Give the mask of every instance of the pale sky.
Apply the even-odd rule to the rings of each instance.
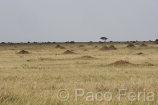
[[[35,41],[39,42],[50,41],[55,42],[76,41],[100,41],[100,37],[106,36],[109,41],[116,41],[145,40],[153,40],[158,39],[158,0],[0,0],[0,42],[20,42]]]

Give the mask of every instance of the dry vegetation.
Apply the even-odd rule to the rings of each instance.
[[[154,43],[150,42],[146,42],[143,44],[138,42],[133,44],[125,43],[116,43],[113,42],[109,43],[76,43],[50,44],[11,44],[0,44],[0,105],[149,105],[158,105],[157,99],[158,99],[157,93],[158,93],[158,54],[158,45]],[[127,93],[130,92],[136,92],[134,93],[143,92],[147,93],[150,92],[155,92],[155,100],[151,102],[143,101],[143,95],[138,102],[138,100],[132,102],[127,99],[127,97],[123,97],[120,102],[117,98],[118,90],[122,88],[127,89]],[[99,102],[95,100],[90,102],[86,101],[86,92],[94,92],[92,93],[103,92],[101,93],[111,92],[113,96],[112,100],[108,102],[104,100]],[[66,101],[60,101],[57,97],[57,92],[61,89],[67,89],[70,94],[70,98]],[[85,95],[81,97],[75,102],[75,89],[85,89]],[[110,48],[115,50],[106,50],[109,48],[104,46],[111,46]]]

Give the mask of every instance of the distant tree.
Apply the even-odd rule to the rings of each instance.
[[[109,38],[104,37],[101,37],[100,39],[105,41]]]
[[[75,41],[70,41],[70,43],[75,43]]]

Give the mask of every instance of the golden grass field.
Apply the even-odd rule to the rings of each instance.
[[[148,46],[147,48],[139,47],[140,42],[135,44],[134,42],[135,48],[126,48],[127,43],[112,43],[107,43],[60,43],[60,45],[67,49],[54,48],[57,44],[13,44],[0,44],[0,105],[158,105],[158,95],[157,97],[158,89],[158,44],[150,42],[145,42]],[[118,50],[102,51],[101,52],[100,48],[105,45],[109,46],[109,45],[113,44]],[[109,65],[109,64],[122,60],[132,64],[125,64]],[[69,96],[68,100],[63,101],[58,98],[67,98],[68,95],[61,89],[65,89],[69,92]],[[72,50],[77,54],[62,54],[67,50]],[[17,53],[22,50],[25,50],[29,52],[29,54],[19,54]],[[122,96],[120,100],[118,98],[118,94],[126,94],[126,96]],[[142,55],[138,55],[139,51],[143,53]],[[120,89],[128,89],[125,91],[120,91]],[[86,47],[78,47],[83,44]],[[131,96],[129,100],[129,94],[132,92]],[[112,94],[112,98],[110,101],[110,94]],[[151,92],[154,93],[151,97]],[[59,92],[64,92],[60,94]]]

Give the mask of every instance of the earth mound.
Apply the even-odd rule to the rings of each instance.
[[[109,50],[116,50],[115,46],[114,45],[110,45],[109,48]]]
[[[104,46],[99,50],[108,50],[110,49],[106,46]]]
[[[88,51],[88,49],[84,49],[83,51]]]
[[[147,62],[146,61],[144,65],[147,66],[155,66],[151,63]]]
[[[63,46],[58,45],[57,44],[55,48],[61,48]]]
[[[83,56],[78,59],[97,59],[95,57],[89,56]]]
[[[141,52],[137,53],[137,55],[144,55],[142,54],[144,53]]]
[[[64,47],[60,47],[60,49],[67,49]]]
[[[17,54],[29,54],[29,52],[24,50],[22,50]]]
[[[131,43],[126,46],[130,48],[132,47],[136,47]]]
[[[118,61],[117,61],[113,63],[112,63],[108,65],[115,66],[123,66],[134,65],[126,61],[120,60]]]
[[[77,47],[86,47],[84,45],[80,45]]]
[[[150,63],[148,64],[146,65],[148,66],[154,66],[154,65]]]
[[[64,54],[76,54],[72,51],[68,50],[63,53]]]
[[[147,47],[147,45],[143,43],[143,44],[140,45],[140,47]]]

